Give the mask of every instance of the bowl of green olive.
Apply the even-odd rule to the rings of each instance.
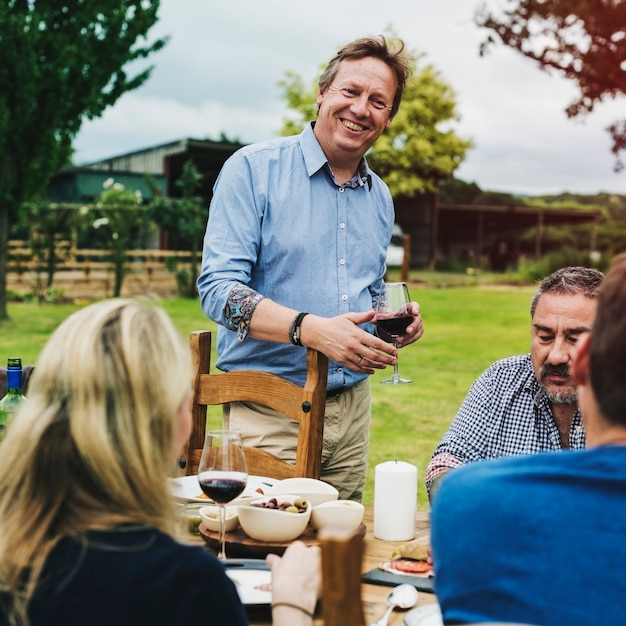
[[[279,495],[262,497],[239,504],[238,511],[239,522],[244,532],[251,538],[259,541],[280,543],[290,541],[295,539],[304,532],[310,520],[312,507],[308,500],[298,495],[281,494]]]

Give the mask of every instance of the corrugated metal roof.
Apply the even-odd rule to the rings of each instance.
[[[164,160],[169,156],[186,152],[192,147],[208,147],[215,151],[223,150],[229,154],[233,152],[233,145],[241,146],[234,142],[205,140],[190,138],[184,138],[179,140],[142,149],[83,165],[79,168],[112,173],[119,172],[150,174],[164,174]]]

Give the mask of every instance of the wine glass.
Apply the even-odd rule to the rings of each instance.
[[[376,321],[378,329],[390,337],[396,349],[399,335],[403,334],[413,318],[410,312],[410,298],[407,285],[403,282],[391,282],[383,284],[383,288],[376,301]],[[392,378],[380,381],[384,384],[398,384],[411,383],[412,380],[400,377],[398,369],[398,362],[396,361]]]
[[[248,475],[244,451],[240,432],[228,430],[215,430],[207,432],[198,469],[198,479],[200,487],[205,494],[218,504],[220,517],[219,522],[219,541],[220,549],[218,559],[225,559],[225,522],[226,504],[240,495],[246,487]]]

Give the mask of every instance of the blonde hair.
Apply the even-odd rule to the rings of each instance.
[[[191,353],[163,309],[134,300],[109,300],[88,306],[67,318],[53,334],[38,359],[26,402],[14,418],[0,449],[0,589],[9,603],[12,623],[27,623],[27,608],[48,555],[61,537],[128,522],[150,525],[168,533],[175,534],[174,509],[167,488],[167,478],[175,473],[177,418],[191,386]]]

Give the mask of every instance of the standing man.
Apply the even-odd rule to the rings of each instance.
[[[298,135],[243,147],[226,162],[215,185],[204,242],[203,262],[198,284],[203,311],[219,324],[217,368],[226,371],[247,368],[264,369],[302,384],[306,374],[305,346],[315,348],[329,357],[328,387],[321,477],[339,489],[341,498],[360,500],[365,482],[371,409],[368,375],[395,363],[398,354],[392,345],[373,335],[373,299],[379,291],[385,272],[385,257],[394,222],[393,202],[386,184],[368,168],[364,155],[394,119],[411,68],[402,43],[396,51],[382,38],[362,38],[345,46],[335,55],[320,78],[317,96],[318,118]],[[225,426],[243,431],[245,444],[262,448],[287,460],[295,459],[297,424],[285,429],[285,421],[261,405],[233,403],[225,411]],[[412,303],[413,321],[398,342],[402,347],[422,337],[423,329],[418,303]]]
[[[473,384],[451,425],[436,449],[427,468],[425,479],[431,501],[440,482],[448,470],[469,463],[485,459],[565,449],[582,449],[585,445],[585,434],[578,406],[576,385],[572,373],[572,365],[579,338],[590,331],[596,311],[596,299],[603,275],[599,270],[583,267],[565,267],[554,272],[543,280],[531,301],[531,354],[510,357],[498,361],[489,367]]]

